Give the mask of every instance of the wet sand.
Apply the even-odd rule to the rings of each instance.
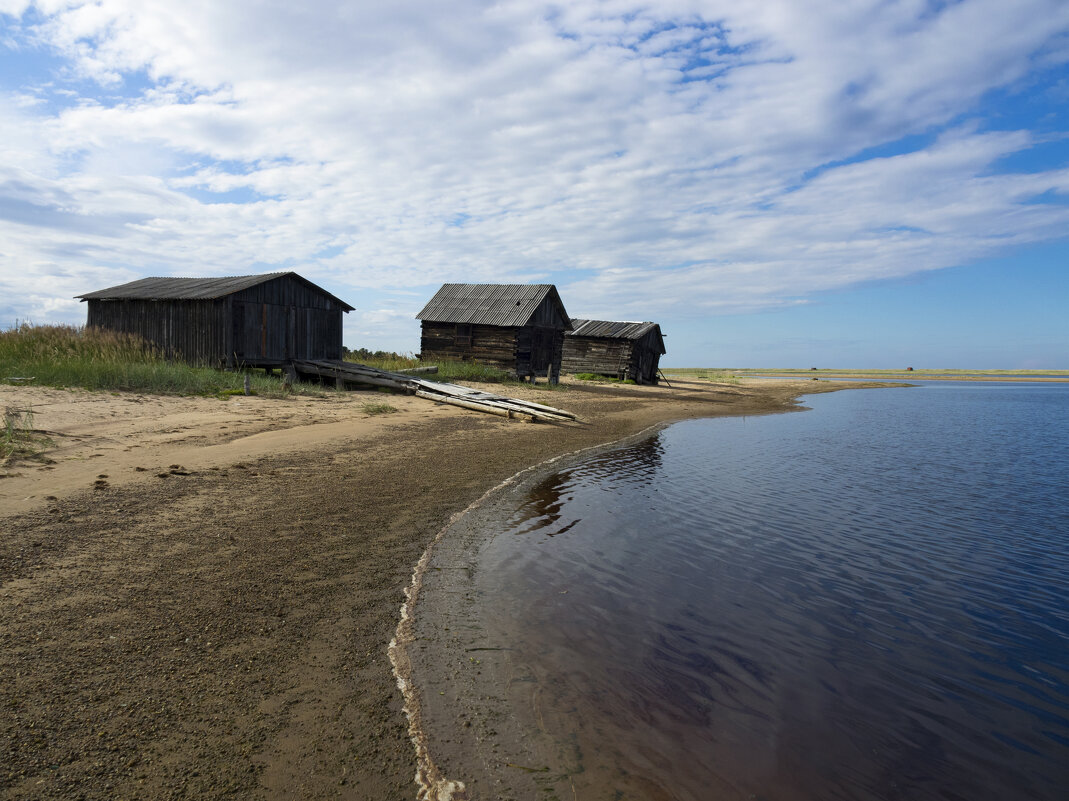
[[[660,422],[722,414],[756,414],[790,410],[797,394],[865,385],[766,381],[728,385],[673,380],[673,388],[574,384],[557,391],[536,387],[509,387],[509,393],[577,412],[584,422],[566,425],[526,424],[412,398],[363,393],[291,400],[175,398],[0,387],[0,405],[34,410],[35,424],[55,441],[40,460],[0,466],[0,747],[0,798],[302,798],[407,799],[416,797],[416,759],[387,650],[414,566],[452,517],[516,472],[555,456],[627,437]],[[386,400],[400,410],[394,415],[368,416],[361,405]]]

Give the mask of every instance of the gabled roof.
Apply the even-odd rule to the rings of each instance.
[[[547,300],[556,308],[566,329],[569,318],[555,287],[551,284],[461,284],[449,283],[442,286],[415,318],[427,321],[500,326],[505,327],[522,327],[530,324],[540,306]]]
[[[566,332],[566,337],[579,337],[625,339],[634,341],[644,338],[652,331],[656,331],[656,338],[659,343],[661,354],[666,352],[663,341],[663,335],[658,324],[653,322],[637,322],[593,320],[575,318],[571,320],[571,331]]]
[[[648,322],[633,322],[593,320],[572,318],[571,323],[572,329],[567,336],[576,336],[606,338],[616,338],[636,340],[641,338],[655,328],[659,328],[658,323]]]
[[[353,307],[294,272],[278,272],[257,275],[209,278],[153,277],[136,280],[125,284],[76,296],[82,300],[110,300],[129,299],[152,300],[213,300],[233,294],[269,281],[288,276],[301,282],[336,301],[344,311],[353,311]]]

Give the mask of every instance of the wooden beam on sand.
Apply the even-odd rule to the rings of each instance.
[[[523,415],[531,419],[549,422],[568,422],[577,420],[577,416],[570,412],[530,401],[507,397],[455,384],[427,380],[408,374],[387,371],[361,364],[329,360],[302,361],[296,359],[291,366],[298,374],[321,379],[333,379],[340,388],[348,383],[385,387],[426,399],[511,418],[517,415]]]
[[[511,418],[513,416],[512,412],[504,408],[490,406],[490,405],[471,402],[458,398],[449,396],[439,395],[422,390],[416,390],[415,395],[422,398],[477,411],[481,411]]]
[[[480,401],[503,402],[551,416],[572,420],[578,419],[575,414],[549,406],[525,400],[505,397],[468,387],[440,382],[433,382],[418,380],[417,383],[429,391],[459,397],[476,402]]]

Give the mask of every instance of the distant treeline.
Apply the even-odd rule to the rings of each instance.
[[[389,352],[380,350],[372,351],[366,348],[350,349],[343,345],[342,350],[343,359],[347,361],[362,363],[366,363],[369,361],[381,362],[379,361],[405,361],[414,360],[411,354],[401,354],[394,352]]]

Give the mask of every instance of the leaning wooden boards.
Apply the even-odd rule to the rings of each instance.
[[[426,380],[409,374],[396,373],[354,363],[330,360],[312,361],[294,361],[294,367],[299,375],[333,378],[341,384],[347,382],[392,388],[426,399],[508,417],[522,415],[534,420],[553,422],[576,421],[576,415],[567,411],[529,401],[507,397],[459,385]]]

